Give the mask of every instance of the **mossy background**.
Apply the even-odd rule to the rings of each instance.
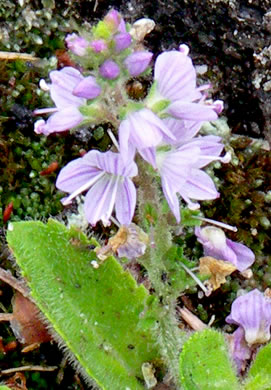
[[[204,53],[207,47],[209,68],[208,75],[212,80],[217,97],[224,98],[229,122],[240,137],[229,139],[229,144],[234,151],[239,164],[226,164],[212,172],[219,178],[220,199],[203,204],[202,210],[206,217],[213,218],[239,227],[238,233],[228,234],[229,238],[241,241],[254,251],[257,259],[253,267],[254,277],[248,281],[236,273],[228,278],[228,282],[208,298],[198,299],[197,292],[185,298],[186,305],[204,321],[208,321],[212,314],[216,315],[215,326],[225,326],[224,319],[229,312],[231,303],[240,288],[258,288],[262,290],[271,286],[271,228],[271,161],[270,152],[254,145],[247,135],[263,137],[264,120],[251,89],[245,97],[243,86],[247,84],[242,76],[235,82],[239,87],[233,95],[229,95],[229,86],[224,84],[224,75],[215,59],[216,49],[212,50],[205,33],[201,32],[201,46],[195,45],[197,26],[193,25],[190,40],[186,24],[196,16],[194,0],[178,17],[185,16],[184,24],[169,25],[164,16],[174,14],[175,22],[182,2],[175,3],[159,1],[153,6],[152,2],[92,1],[63,1],[45,0],[39,1],[21,0],[17,2],[0,0],[0,51],[26,53],[39,57],[37,61],[14,60],[0,59],[0,97],[1,103],[0,126],[0,223],[4,237],[3,213],[9,203],[13,201],[13,211],[9,220],[42,219],[61,214],[63,209],[59,199],[64,195],[55,189],[55,180],[59,169],[73,159],[79,157],[81,152],[93,148],[106,150],[110,142],[102,129],[83,129],[73,135],[68,133],[53,135],[47,138],[33,134],[33,124],[36,119],[32,113],[34,109],[52,106],[48,95],[39,89],[38,84],[41,77],[47,79],[50,70],[69,65],[71,60],[66,51],[64,43],[65,34],[72,32],[76,24],[82,25],[82,21],[93,24],[113,6],[122,11],[130,23],[143,16],[154,18],[158,26],[147,39],[147,43],[156,56],[161,50],[177,47],[180,41],[192,42],[191,55],[194,48],[197,54],[196,63],[205,63]],[[21,346],[17,345],[15,349],[5,355],[0,353],[0,363],[1,369],[30,364],[61,365],[62,355],[55,345],[44,345],[39,349],[26,355],[20,354]],[[62,381],[56,373],[26,373],[28,389],[82,389],[87,388],[70,368],[65,369]],[[201,248],[195,241],[192,231],[188,229],[185,238],[176,239],[177,245],[186,241],[185,253],[194,259],[201,255]],[[0,282],[2,310],[12,311],[10,304],[12,290]],[[0,330],[5,344],[15,339],[9,327],[1,323]],[[2,239],[1,267],[11,268]],[[45,176],[39,174],[53,162],[57,162],[59,166],[57,170]],[[247,117],[243,109],[237,111],[240,104],[248,111]],[[258,115],[259,121],[252,119],[252,113]],[[240,50],[242,55],[252,53]],[[239,69],[241,60],[234,65]],[[256,132],[253,123],[258,125]],[[255,107],[251,112],[250,105]]]

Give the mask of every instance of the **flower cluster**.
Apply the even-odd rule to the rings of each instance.
[[[116,217],[121,224],[129,225],[133,218],[136,202],[136,190],[131,178],[137,174],[137,169],[134,159],[136,152],[158,172],[161,178],[162,190],[177,221],[180,222],[179,194],[191,209],[198,209],[200,200],[216,199],[219,195],[213,181],[202,169],[211,162],[217,160],[228,163],[230,155],[221,156],[224,146],[221,142],[221,138],[216,136],[198,136],[203,121],[215,120],[222,109],[223,105],[221,101],[206,101],[208,85],[197,87],[195,70],[186,45],[180,45],[179,50],[173,50],[159,54],[154,65],[154,82],[145,99],[139,102],[130,99],[125,90],[125,85],[131,76],[137,76],[146,70],[153,54],[138,47],[119,13],[112,9],[101,22],[94,26],[89,39],[73,34],[69,35],[66,40],[68,47],[85,64],[89,59],[90,69],[83,73],[75,68],[67,67],[50,73],[51,84],[42,83],[49,92],[56,107],[36,110],[34,114],[53,113],[47,121],[40,119],[35,124],[35,133],[47,135],[71,129],[83,125],[110,122],[118,131],[118,141],[113,140],[118,150],[104,153],[92,150],[83,157],[69,163],[60,173],[56,184],[59,189],[71,195],[62,202],[66,204],[77,195],[87,191],[84,208],[87,219],[93,226],[100,220],[107,224],[115,208]]]

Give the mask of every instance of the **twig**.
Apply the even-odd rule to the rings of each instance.
[[[192,313],[186,308],[185,307],[181,308],[178,307],[177,310],[180,315],[182,318],[193,330],[200,331],[208,327],[208,326],[201,321],[197,316]]]
[[[36,61],[40,59],[37,57],[35,57],[30,54],[22,53],[10,52],[0,51],[0,60],[15,60],[20,59],[18,60],[32,61]]]
[[[31,298],[28,290],[26,286],[24,286],[22,282],[17,279],[13,276],[12,276],[10,272],[5,270],[0,267],[0,280],[1,280],[8,284],[13,288],[19,292],[25,297],[31,300]]]
[[[7,369],[0,372],[0,376],[3,375],[7,375],[15,372],[30,371],[42,371],[46,372],[50,371],[54,371],[59,368],[56,366],[46,367],[40,366],[29,365],[25,366],[21,366],[21,367]]]
[[[6,321],[10,321],[13,320],[14,317],[12,313],[0,313],[0,322]]]

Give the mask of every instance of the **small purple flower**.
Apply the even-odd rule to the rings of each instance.
[[[265,295],[256,288],[248,293],[237,298],[236,298],[232,304],[230,315],[226,318],[226,322],[230,324],[234,324],[242,327],[245,333],[245,339],[248,345],[259,344],[265,343],[270,340],[271,312],[271,300],[264,296]]]
[[[153,55],[151,52],[143,51],[139,51],[131,54],[124,60],[124,64],[132,77],[135,77],[139,75],[144,72],[147,68],[148,67]]]
[[[157,163],[161,178],[163,191],[169,205],[178,223],[180,222],[180,208],[177,194],[178,192],[191,209],[195,209],[199,208],[199,204],[191,201],[191,199],[200,200],[206,200],[218,198],[219,194],[211,178],[205,172],[200,170],[201,167],[208,164],[208,162],[202,164],[203,151],[199,146],[193,142],[188,142],[168,152],[160,151],[157,152]],[[220,159],[216,156],[208,156],[210,160]]]
[[[74,33],[70,34],[68,34],[65,39],[67,46],[75,55],[81,56],[85,55],[86,51],[86,48],[89,47],[89,43],[85,38],[81,37]]]
[[[195,233],[199,242],[203,245],[204,251],[204,256],[210,256],[214,257],[219,260],[229,261],[231,263],[241,272],[245,270],[251,266],[255,260],[255,255],[249,248],[242,244],[238,243],[226,238],[225,234],[223,230],[216,227],[208,226],[203,228],[195,227]]]
[[[100,219],[104,224],[108,224],[114,208],[116,212],[116,217],[121,224],[128,225],[131,223],[134,213],[136,202],[136,190],[131,178],[137,175],[137,167],[133,160],[128,161],[124,164],[120,154],[114,153],[110,151],[103,153],[93,150],[81,157],[71,162],[65,167],[60,172],[56,182],[56,187],[63,191],[71,194],[63,200],[63,204],[69,204],[72,199],[83,192],[87,191],[84,206],[84,210],[86,217],[90,224],[95,225]]]
[[[174,139],[174,137],[167,128],[161,119],[150,110],[146,108],[141,109],[141,110],[130,113],[121,123],[119,129],[119,133],[120,151],[124,161],[128,160],[130,156],[134,154],[136,149],[140,152],[144,153],[144,149],[156,146],[163,140],[163,133]]]
[[[103,77],[111,80],[115,79],[119,76],[120,72],[119,66],[112,60],[108,59],[101,65],[99,71],[102,76]]]
[[[118,53],[124,50],[130,46],[132,39],[130,34],[125,32],[124,33],[120,33],[116,34],[114,38],[115,46],[115,51]]]
[[[93,50],[94,52],[99,53],[107,50],[108,48],[106,42],[102,39],[98,39],[90,42],[90,46]]]
[[[88,99],[93,99],[99,96],[101,92],[101,88],[98,84],[94,76],[89,76],[87,77],[86,77],[77,84],[73,90],[73,95],[83,98]]]
[[[50,95],[56,106],[55,108],[47,108],[36,110],[35,109],[34,114],[54,113],[46,122],[43,120],[38,120],[34,126],[34,131],[38,134],[48,135],[54,132],[61,132],[72,128],[80,124],[83,119],[83,115],[79,112],[79,107],[85,103],[85,99],[74,95],[73,90],[84,78],[79,71],[71,67],[66,67],[58,71],[54,71],[50,72],[50,77],[52,84],[49,85]]]
[[[159,55],[155,63],[154,74],[154,78],[157,82],[158,93],[162,98],[170,100],[171,103],[167,109],[167,112],[174,117],[187,120],[198,121],[214,120],[217,118],[217,114],[221,109],[221,104],[216,103],[208,105],[204,103],[205,96],[201,93],[202,87],[198,88],[196,86],[196,72],[190,57],[188,57],[188,50],[184,50],[185,45],[181,45],[183,50],[179,51],[173,51],[165,52]]]

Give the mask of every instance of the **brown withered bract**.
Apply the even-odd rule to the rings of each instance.
[[[39,311],[36,305],[28,299],[18,292],[16,291],[12,301],[13,311],[13,317],[10,321],[10,325],[16,337],[22,344],[27,345],[38,345],[44,342],[47,342],[51,340],[51,336],[43,322],[41,321]]]
[[[208,256],[200,258],[199,272],[202,275],[210,276],[209,282],[211,285],[213,290],[217,290],[220,286],[226,282],[226,277],[236,270],[236,267],[232,264],[228,262],[222,260],[218,260],[210,256]]]

